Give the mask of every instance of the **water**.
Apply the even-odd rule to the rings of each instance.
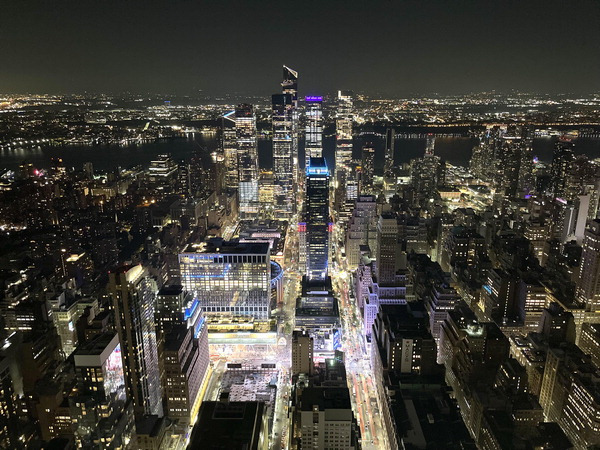
[[[163,153],[170,153],[175,160],[188,159],[197,152],[205,149],[210,152],[217,149],[217,134],[195,134],[186,138],[167,140],[128,146],[110,145],[84,145],[54,146],[0,150],[0,168],[15,169],[26,159],[40,169],[50,167],[51,158],[62,158],[66,167],[81,168],[85,162],[92,162],[96,170],[108,170],[118,167],[126,168],[138,165],[148,166],[150,160]],[[477,139],[460,137],[436,138],[435,153],[450,163],[457,165],[468,165],[472,150],[477,143]],[[412,159],[424,155],[425,139],[396,137],[395,145],[395,159],[397,164],[408,162]],[[375,147],[375,167],[379,172],[383,168],[385,139],[377,136],[362,136],[354,139],[354,157],[359,159],[362,146],[367,142],[371,142]],[[540,138],[533,141],[533,154],[543,161],[551,162],[555,138]],[[576,143],[575,152],[587,154],[591,158],[600,158],[600,139],[578,139]],[[258,142],[260,168],[272,168],[272,148],[270,140],[262,139]],[[324,154],[330,167],[334,165],[335,139],[332,135],[323,138]],[[300,161],[304,161],[303,152],[303,140],[300,140]]]

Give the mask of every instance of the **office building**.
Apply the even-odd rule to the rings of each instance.
[[[572,165],[575,159],[574,148],[574,141],[568,137],[562,136],[556,143],[554,148],[551,168],[552,192],[555,198],[566,198],[568,180]]]
[[[164,368],[164,382],[165,412],[170,419],[178,420],[180,424],[190,425],[196,415],[201,402],[200,393],[207,371],[209,363],[208,332],[205,320],[200,314],[197,325],[189,328],[185,322],[175,327],[165,336],[162,352]],[[188,309],[187,313],[192,315],[192,311]],[[196,309],[200,310],[196,302]]]
[[[298,144],[299,136],[299,120],[298,97],[298,72],[284,65],[283,66],[283,79],[281,85],[283,94],[288,94],[292,96],[292,121],[291,125],[292,141],[291,155],[293,171],[293,179],[294,187],[298,187],[298,177],[300,173],[299,168]]]
[[[600,219],[595,219],[589,222],[584,234],[582,253],[577,281],[577,297],[580,302],[585,304],[587,311],[596,311],[600,309]]]
[[[314,369],[313,354],[313,346],[314,344],[313,339],[308,333],[297,330],[292,333],[292,375],[296,375],[302,373],[307,375],[311,375]]]
[[[590,355],[593,364],[600,368],[600,324],[583,323],[580,338],[578,345],[585,354]]]
[[[349,450],[359,449],[358,440],[357,425],[352,410],[350,399],[350,393],[347,387],[319,387],[315,386],[299,390],[296,409],[297,413],[295,426],[297,431],[293,435],[299,437],[298,449],[327,449],[331,448]]]
[[[257,139],[256,118],[253,106],[246,104],[239,104],[235,111],[235,122],[238,158],[238,163],[239,185],[238,189],[239,203],[239,209],[241,218],[250,218],[254,217],[258,214],[259,206],[259,177],[258,158]]]
[[[304,217],[306,226],[306,274],[309,279],[323,280],[327,277],[329,252],[329,228],[330,224],[329,205],[329,179],[330,173],[324,158],[311,158],[306,170],[306,200]]]
[[[279,218],[286,218],[290,217],[294,210],[296,205],[294,189],[294,162],[293,158],[294,152],[294,148],[297,144],[295,134],[294,123],[296,111],[292,94],[273,94],[272,99],[273,154],[273,175],[275,216]]]
[[[221,144],[223,156],[223,160],[225,171],[225,186],[232,189],[238,189],[239,175],[238,150],[236,130],[236,124],[235,111],[231,111],[221,117]]]
[[[353,114],[352,93],[348,91],[338,91],[336,116],[335,120],[336,130],[335,169],[335,179],[336,209],[339,209],[344,203],[346,199],[346,183],[350,174],[353,148],[352,139]]]
[[[151,414],[162,416],[162,397],[158,359],[154,316],[157,287],[155,282],[141,265],[121,267],[109,273],[108,291],[112,299],[112,305],[115,316],[115,327],[119,334],[128,398],[132,400],[136,413]]]
[[[374,191],[373,181],[374,183],[374,166],[375,148],[372,143],[367,143],[362,147],[361,158],[360,185],[359,190],[361,195],[365,195],[372,194]]]
[[[376,277],[379,284],[383,286],[395,284],[395,278],[398,267],[397,259],[400,252],[400,247],[398,241],[398,226],[396,214],[391,213],[383,213],[379,218],[377,226],[377,237],[378,245],[376,261]]]
[[[228,242],[221,239],[215,239],[204,243],[190,245],[179,256],[180,268],[182,283],[185,290],[193,293],[198,300],[203,311],[209,315],[247,316],[262,320],[270,318],[271,286],[271,268],[269,246],[269,242]]]
[[[77,348],[73,357],[76,379],[76,388],[69,397],[70,411],[76,438],[79,445],[84,448],[90,448],[109,449],[127,446],[132,437],[134,417],[132,403],[127,394],[127,372],[124,365],[122,348],[118,335],[114,333],[105,333],[99,335],[92,340]]]
[[[305,168],[309,167],[310,158],[320,158],[323,156],[322,151],[322,137],[323,127],[322,106],[323,96],[305,96],[305,114],[306,118],[305,137]]]
[[[362,255],[361,247],[363,249],[367,246],[370,253],[374,255],[374,253],[377,248],[377,223],[378,219],[377,210],[377,205],[375,196],[361,196],[356,199],[354,208],[351,216],[348,222],[346,234],[345,249],[348,267],[351,271],[357,268]]]
[[[411,302],[404,305],[380,305],[378,314],[373,326],[373,347],[372,356],[374,371],[409,373],[425,375],[435,373],[437,368],[436,361],[436,343],[428,328],[429,320],[423,302]]]

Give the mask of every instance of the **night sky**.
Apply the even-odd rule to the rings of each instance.
[[[505,92],[514,89],[532,92],[565,92],[588,93],[600,90],[600,0],[522,0],[354,1],[258,0],[236,1],[38,0],[0,1],[0,92],[77,93],[85,91],[118,93],[123,91],[191,94],[243,93],[265,95],[278,91],[282,63],[300,71],[300,94],[332,92],[337,89],[349,89],[370,94],[405,95],[420,93],[452,94],[496,90]]]

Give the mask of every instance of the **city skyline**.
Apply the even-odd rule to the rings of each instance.
[[[6,73],[0,71],[0,86],[36,86],[51,89],[171,89],[181,94],[0,94],[0,447],[13,449],[102,450],[428,450],[587,450],[600,447],[600,94],[522,94],[519,89],[599,88],[600,2],[577,0],[567,6],[557,1],[503,2],[448,1],[328,2],[172,2],[168,6],[152,1],[52,4],[23,0],[28,12],[11,3],[0,31]],[[411,89],[440,89],[440,94],[399,97]],[[466,87],[477,94],[451,94]]]

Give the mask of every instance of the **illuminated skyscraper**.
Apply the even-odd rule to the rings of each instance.
[[[238,188],[239,177],[238,166],[238,153],[235,116],[235,111],[231,111],[223,116],[221,119],[221,143],[224,161],[225,171],[225,186],[229,188],[236,189]]]
[[[583,246],[577,282],[577,298],[583,303],[585,303],[587,311],[597,311],[600,307],[600,220],[596,219],[589,222],[584,234]]]
[[[353,108],[351,92],[347,91],[338,91],[338,104],[336,116],[336,141],[335,168],[336,177],[341,171],[348,172],[352,157],[352,132]]]
[[[109,279],[108,290],[111,295],[115,317],[115,326],[119,335],[128,396],[132,400],[136,413],[151,414],[162,416],[162,396],[157,351],[157,345],[154,318],[154,308],[157,289],[156,283],[141,265],[135,266],[126,266],[109,273]]]
[[[385,154],[384,171],[386,175],[390,173],[393,167],[394,163],[394,156],[395,132],[393,128],[388,128],[386,132]]]
[[[563,198],[565,196],[568,176],[575,157],[574,152],[574,143],[572,139],[562,136],[556,144],[554,149],[551,170],[551,180],[553,189],[553,193],[555,197]]]
[[[374,169],[374,161],[375,149],[372,143],[367,143],[362,147],[361,161],[360,190],[360,195],[365,195],[373,193]]]
[[[309,280],[323,280],[327,277],[329,248],[329,179],[330,173],[324,158],[310,158],[306,171],[306,206],[305,212],[306,234],[306,273]]]
[[[291,134],[291,154],[293,173],[293,180],[294,186],[298,186],[298,177],[300,173],[298,169],[299,160],[298,151],[299,129],[298,89],[298,72],[284,65],[283,68],[283,80],[281,84],[283,94],[288,94],[292,96],[292,111]]]
[[[294,128],[293,126],[295,111],[292,94],[273,94],[272,100],[273,150],[273,164],[275,212],[276,217],[286,218],[290,216],[294,209],[295,201],[293,201],[294,185],[293,173],[294,169],[293,155],[294,141],[298,141],[294,138]]]
[[[246,104],[239,104],[235,111],[235,122],[238,157],[239,185],[239,207],[242,218],[254,217],[258,213],[259,205],[259,179],[258,158],[257,141],[256,118],[253,106]]]
[[[271,288],[271,266],[268,242],[239,243],[235,241],[229,242],[217,239],[209,242],[188,246],[179,257],[182,284],[185,290],[193,293],[200,303],[201,309],[209,315],[248,316],[258,319],[268,319],[270,314]]]
[[[126,394],[126,381],[121,347],[118,336],[112,333],[101,334],[91,341],[79,346],[74,353],[74,362],[77,387],[69,398],[71,415],[74,425],[75,436],[80,447],[85,448],[109,448],[104,446],[98,446],[98,442],[111,443],[117,447],[125,447],[131,437],[133,426],[133,410]]]
[[[336,140],[335,163],[335,209],[340,210],[347,199],[346,188],[347,181],[350,175],[352,158],[352,123],[353,119],[352,102],[352,94],[348,91],[338,91],[338,102],[336,116]]]
[[[305,104],[306,124],[305,133],[305,168],[308,168],[310,158],[322,158],[322,133],[323,129],[322,106],[322,102],[323,98],[320,96],[305,96]]]
[[[297,93],[298,89],[298,72],[284,65],[283,66],[283,80],[281,84],[283,94],[290,94],[292,97],[292,102],[295,109],[298,105]]]

